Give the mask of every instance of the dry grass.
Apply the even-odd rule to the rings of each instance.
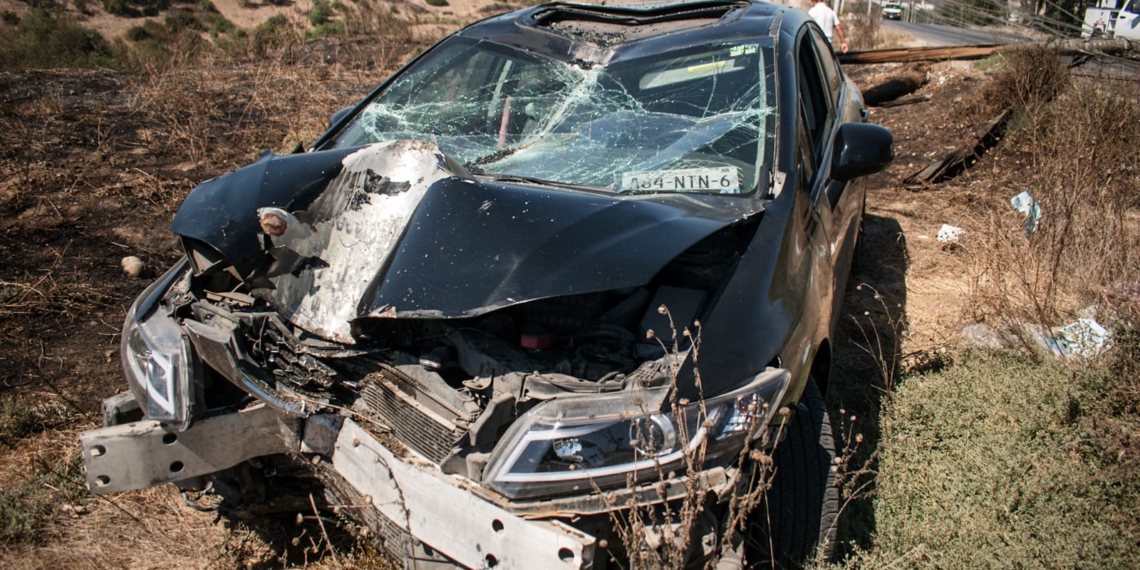
[[[223,568],[291,566],[336,567],[319,526],[269,518],[250,523],[215,521],[215,515],[188,510],[172,487],[99,498],[87,494],[83,481],[77,434],[98,424],[97,401],[123,388],[117,355],[118,333],[126,305],[145,284],[125,277],[118,266],[122,255],[140,255],[152,270],[161,270],[177,256],[166,226],[188,191],[198,182],[256,160],[265,148],[284,153],[322,133],[332,111],[357,102],[426,41],[403,28],[390,28],[397,36],[348,38],[274,48],[262,59],[249,52],[172,50],[170,58],[132,60],[125,71],[32,72],[5,76],[0,88],[3,95],[0,201],[0,251],[7,262],[0,266],[0,497],[0,566],[7,568]],[[382,561],[372,549],[328,528],[340,567],[377,567]]]
[[[1090,81],[1073,82],[1064,68],[1050,52],[1014,52],[985,95],[990,107],[1011,107],[1016,111],[1006,139],[1007,153],[1016,153],[1031,167],[1017,180],[995,180],[993,193],[1010,196],[1029,189],[1044,212],[1038,228],[1027,236],[1020,216],[1006,203],[996,201],[982,214],[987,229],[982,234],[983,243],[968,252],[973,271],[974,316],[979,320],[989,320],[1000,326],[1011,320],[1052,325],[1073,319],[1077,309],[1097,303],[1113,285],[1136,283],[1140,276],[1140,196],[1140,146],[1128,141],[1140,141],[1140,104]]]
[[[138,58],[123,74],[23,75],[9,78],[10,85],[49,85],[34,93],[7,86],[1,121],[5,151],[0,195],[6,266],[0,268],[0,358],[4,363],[0,466],[0,510],[11,529],[0,541],[0,566],[16,568],[95,567],[270,567],[289,564],[327,567],[320,529],[272,519],[258,524],[215,522],[213,516],[186,509],[173,489],[164,488],[100,499],[82,493],[76,433],[97,423],[92,410],[72,407],[68,400],[88,405],[122,387],[114,351],[123,308],[143,284],[125,280],[117,270],[118,256],[141,251],[151,265],[164,265],[175,253],[162,235],[177,205],[194,183],[249,162],[267,147],[282,153],[322,132],[331,111],[355,102],[427,40],[406,34],[304,44],[292,31],[260,57],[255,45],[166,60]],[[1115,508],[1134,499],[1140,453],[1135,433],[1140,397],[1136,328],[1114,325],[1117,348],[1100,372],[1024,368],[1018,357],[961,361],[950,375],[915,376],[908,371],[929,369],[921,354],[905,360],[899,347],[907,303],[905,280],[891,289],[875,284],[892,305],[880,312],[869,288],[853,295],[869,312],[850,336],[869,350],[855,374],[877,378],[857,385],[864,393],[847,392],[841,427],[849,447],[842,460],[848,500],[878,493],[873,512],[847,512],[878,535],[860,561],[868,566],[912,567],[959,561],[971,567],[966,554],[1027,565],[1071,562],[1076,536],[1115,554],[1112,531],[1135,544],[1135,531]],[[978,239],[952,255],[971,271],[971,317],[1001,324],[1011,318],[1054,324],[1068,321],[1076,308],[1108,298],[1117,315],[1113,323],[1135,323],[1138,283],[1137,148],[1139,115],[1135,101],[1094,85],[1064,79],[1063,69],[1043,83],[1036,65],[1009,64],[980,106],[1014,102],[1021,108],[999,152],[1030,165],[1014,174],[989,174],[954,206]],[[1046,212],[1040,228],[1028,237],[1006,199],[1031,188]],[[338,560],[347,566],[371,567],[376,554],[337,542]],[[910,224],[924,215],[925,198],[912,200],[895,215]],[[900,229],[879,237],[896,249],[876,249],[885,256],[898,256]],[[1018,492],[1023,497],[1015,518],[987,509],[987,504],[1011,507]],[[1089,496],[1110,507],[1100,519],[1083,500]],[[1014,478],[1027,465],[1035,469],[1027,480]],[[922,270],[945,271],[948,264],[922,266]],[[1058,523],[1051,510],[1074,515]],[[641,521],[656,521],[657,513],[646,512]],[[962,516],[977,522],[963,531]]]

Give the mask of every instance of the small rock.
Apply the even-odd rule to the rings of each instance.
[[[121,261],[121,267],[127,275],[133,278],[139,278],[142,274],[145,268],[144,264],[140,258],[133,256],[126,256]]]

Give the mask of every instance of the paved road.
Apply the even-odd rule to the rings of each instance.
[[[882,24],[885,29],[900,34],[908,34],[929,46],[951,46],[996,44],[1023,41],[1029,41],[1030,38],[1003,31],[999,31],[983,28],[959,28],[951,26],[935,24],[921,24],[887,20],[883,20]]]

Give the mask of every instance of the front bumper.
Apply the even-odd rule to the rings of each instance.
[[[473,483],[463,478],[442,474],[434,464],[411,457],[399,458],[366,429],[350,419],[318,414],[305,419],[288,417],[261,404],[250,409],[203,419],[184,432],[168,431],[159,422],[144,421],[87,431],[80,435],[89,488],[99,494],[143,488],[214,473],[257,457],[281,454],[315,454],[331,463],[331,469],[364,499],[356,508],[375,510],[387,523],[465,568],[591,568],[597,539],[554,518],[524,518],[474,494],[470,489]]]

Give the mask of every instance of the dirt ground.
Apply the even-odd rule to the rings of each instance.
[[[126,276],[119,265],[125,255],[139,256],[150,274],[167,268],[180,254],[168,226],[180,202],[195,184],[253,160],[267,147],[282,152],[317,137],[330,113],[359,99],[408,55],[405,51],[331,39],[306,48],[305,54],[275,61],[215,64],[141,77],[110,71],[50,71],[0,75],[0,321],[0,409],[53,409],[35,416],[19,430],[5,428],[0,445],[0,488],[43,494],[47,506],[37,516],[35,537],[0,545],[0,566],[7,568],[266,568],[280,566],[282,557],[301,565],[318,556],[309,548],[316,529],[273,519],[251,524],[228,522],[186,507],[176,492],[168,487],[98,499],[84,493],[81,470],[72,468],[78,453],[77,432],[99,425],[98,401],[125,388],[117,349],[126,306],[150,281]],[[943,223],[964,227],[967,236],[982,220],[973,205],[1009,199],[972,190],[977,180],[998,175],[1015,182],[1019,166],[1013,157],[982,159],[976,167],[936,190],[916,193],[902,189],[898,182],[956,144],[975,126],[959,111],[963,100],[985,83],[986,75],[970,63],[934,64],[926,103],[872,111],[871,120],[894,130],[897,159],[888,171],[869,180],[867,242],[849,292],[844,328],[848,343],[837,361],[840,375],[858,379],[871,374],[875,362],[860,357],[856,344],[869,342],[858,322],[882,307],[875,290],[891,305],[885,318],[902,322],[901,354],[925,352],[956,342],[957,331],[972,318],[969,311],[970,267],[958,249],[942,247],[934,238]],[[865,87],[896,71],[897,65],[846,68]]]

